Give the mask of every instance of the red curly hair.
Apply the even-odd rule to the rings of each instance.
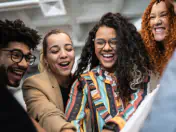
[[[151,1],[144,13],[143,17],[142,18],[142,27],[141,34],[146,48],[148,52],[152,63],[153,63],[154,67],[154,73],[158,73],[161,75],[163,71],[174,51],[176,46],[175,44],[176,38],[176,17],[174,13],[174,10],[173,5],[166,3],[165,0],[151,0]],[[156,2],[158,3],[162,1],[164,1],[166,4],[168,11],[168,16],[169,24],[170,30],[169,28],[169,33],[166,37],[163,44],[165,50],[166,51],[162,52],[157,48],[157,44],[153,36],[150,25],[150,16],[151,10],[153,6]],[[174,22],[175,20],[175,24]]]

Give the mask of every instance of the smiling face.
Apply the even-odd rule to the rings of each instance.
[[[11,53],[8,51],[1,51],[0,55],[0,59],[1,63],[5,65],[7,69],[8,83],[9,87],[10,86],[16,87],[19,86],[21,80],[27,70],[28,66],[29,68],[29,62],[28,64],[24,58],[23,58],[21,62],[17,63],[12,61],[11,57]],[[19,42],[11,42],[9,43],[7,48],[4,49],[9,50],[17,50],[21,51],[24,55],[30,55],[31,53],[30,49],[29,48],[26,44]]]
[[[151,10],[150,17],[150,25],[152,32],[153,35],[155,40],[159,42],[161,42],[166,38],[164,37],[168,36],[169,28],[168,11],[166,7],[166,4],[162,1],[158,3],[156,3],[154,4]]]
[[[49,67],[53,73],[54,73],[56,77],[63,77],[70,76],[72,68],[74,63],[75,57],[73,45],[71,39],[70,41],[70,37],[64,33],[56,33],[58,34],[53,34],[48,37],[47,40],[47,54],[45,58],[46,63],[48,63]]]
[[[101,26],[96,33],[94,44],[95,48],[95,53],[102,66],[106,71],[110,72],[114,72],[114,66],[116,59],[117,61],[117,56],[115,52],[116,49],[111,47],[116,47],[114,46],[110,46],[109,42],[111,42],[108,40],[115,40],[116,38],[116,31],[112,28],[105,26]],[[105,45],[103,47],[101,46],[103,41],[105,42]],[[100,48],[101,47],[103,48]]]

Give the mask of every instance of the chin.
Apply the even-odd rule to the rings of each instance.
[[[62,76],[66,77],[71,75],[71,71],[66,71],[61,73],[60,72],[61,76]]]
[[[12,87],[17,87],[21,84],[19,83],[10,83],[9,81],[8,85]]]

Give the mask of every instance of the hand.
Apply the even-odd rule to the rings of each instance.
[[[60,131],[62,132],[76,132],[72,129],[64,129],[62,130]]]
[[[102,132],[114,132],[112,131],[107,129],[103,129]]]
[[[47,132],[37,123],[39,122],[36,122],[31,116],[31,119],[38,132]]]

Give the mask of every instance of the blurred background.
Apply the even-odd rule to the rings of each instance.
[[[100,19],[102,15],[108,12],[118,12],[126,17],[136,26],[138,30],[140,30],[141,24],[141,17],[150,0],[0,0],[0,16],[1,20],[7,19],[12,20],[19,19],[23,20],[26,25],[35,29],[39,31],[42,36],[47,32],[54,28],[58,28],[65,31],[70,34],[74,44],[76,56],[76,60],[75,65],[73,71],[74,71],[81,52],[82,46],[84,45],[86,37],[88,36],[88,33],[94,25]],[[37,49],[34,53],[36,55],[37,59],[35,63],[28,71],[25,77],[30,76],[30,75],[38,72],[37,67],[38,62],[39,64],[39,52],[42,47],[41,43]]]

